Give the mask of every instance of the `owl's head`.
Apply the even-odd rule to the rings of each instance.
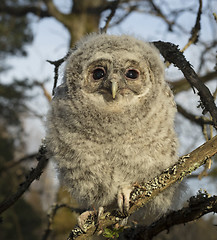
[[[164,81],[164,67],[158,51],[154,46],[150,44],[126,35],[118,36],[103,34],[94,34],[86,37],[77,43],[75,50],[73,50],[67,61],[65,73],[65,79],[69,94],[74,94],[79,93],[84,95],[91,100],[96,99],[111,104],[127,100],[127,102],[146,97],[148,97],[151,89],[157,89]]]

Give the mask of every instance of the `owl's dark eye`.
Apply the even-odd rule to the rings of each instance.
[[[130,79],[137,79],[139,76],[139,71],[134,69],[131,69],[127,70],[127,72],[125,74],[126,77]]]
[[[99,67],[99,68],[94,69],[92,73],[92,76],[94,80],[99,80],[105,76],[106,74],[105,70],[104,69]]]

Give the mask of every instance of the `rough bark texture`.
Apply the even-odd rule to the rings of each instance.
[[[168,42],[157,41],[159,42],[154,42],[154,44],[159,50],[163,56],[166,60],[172,63],[180,69],[183,73],[185,77],[192,87],[192,88],[196,88],[198,91],[202,105],[204,114],[208,111],[209,111],[213,119],[214,125],[217,129],[217,108],[214,102],[214,99],[209,90],[198,77],[188,61],[185,58],[182,52],[179,51],[177,46]]]
[[[217,196],[210,196],[206,193],[199,193],[198,195],[189,199],[189,206],[185,207],[178,211],[174,211],[165,216],[161,217],[160,219],[149,226],[148,227],[142,226],[138,226],[135,228],[131,228],[126,230],[125,233],[126,239],[135,240],[149,240],[160,233],[161,232],[165,230],[169,230],[172,226],[189,222],[198,219],[204,215],[211,212],[217,213]],[[129,238],[126,236],[130,236]]]
[[[217,153],[217,136],[216,136],[196,149],[189,154],[184,156],[179,159],[178,163],[166,170],[159,176],[146,183],[137,184],[131,194],[131,206],[129,211],[129,215],[145,205],[149,201],[155,196],[176,182],[181,180],[202,165],[211,157]],[[96,229],[94,219],[90,218],[86,224],[90,227],[86,234],[83,233],[81,229],[77,227],[73,229],[68,239],[69,240],[81,240],[88,239],[88,237],[92,236],[95,232],[99,232],[99,229]],[[121,220],[121,216],[116,213],[107,213],[109,212],[103,214],[100,220],[100,230],[105,228],[116,224]],[[167,228],[161,229],[163,230]]]

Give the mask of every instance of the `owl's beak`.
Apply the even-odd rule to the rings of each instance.
[[[118,83],[115,81],[113,82],[112,83],[111,89],[112,93],[112,98],[115,99],[117,90],[118,88]]]

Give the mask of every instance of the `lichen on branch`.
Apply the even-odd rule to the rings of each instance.
[[[210,157],[214,156],[217,152],[217,136],[216,136],[205,143],[190,153],[184,156],[180,157],[179,161],[175,164],[169,168],[165,170],[162,174],[145,183],[140,183],[135,185],[133,190],[131,194],[131,206],[129,211],[129,215],[130,215],[137,210],[142,207],[154,197],[158,194],[166,189],[176,182],[184,180],[182,179],[190,174],[199,167],[205,163]],[[100,219],[100,229],[97,229],[97,226],[95,226],[94,218],[88,219],[89,228],[85,234],[79,227],[75,227],[71,232],[67,240],[82,240],[87,239],[95,233],[99,232],[107,227],[113,226],[121,220],[121,216],[118,212],[114,211],[113,213],[107,212],[102,215]]]

